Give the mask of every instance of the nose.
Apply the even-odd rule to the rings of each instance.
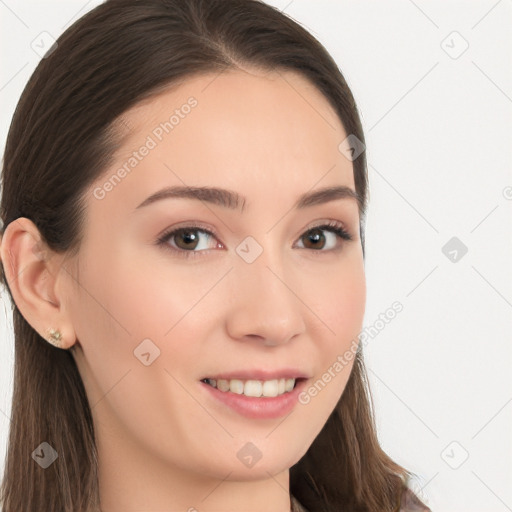
[[[304,310],[307,309],[296,290],[297,286],[296,272],[291,269],[285,270],[282,265],[277,263],[277,258],[266,257],[265,250],[256,261],[250,264],[240,260],[231,273],[230,277],[231,295],[230,306],[227,317],[227,327],[228,333],[233,339],[249,341],[254,340],[266,346],[275,346],[284,344],[305,331],[305,324],[303,316]]]

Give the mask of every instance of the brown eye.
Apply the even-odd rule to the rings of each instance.
[[[352,236],[337,222],[332,222],[332,223],[315,227],[307,231],[299,240],[304,240],[304,248],[312,250],[320,253],[332,251],[337,249],[337,242],[341,240],[349,241],[352,240]],[[332,235],[329,237],[323,234],[324,231]]]
[[[181,249],[194,249],[197,247],[197,243],[199,238],[197,235],[198,230],[195,230],[186,228],[175,232],[172,237],[175,241],[176,245]]]
[[[323,229],[315,228],[307,232],[302,238],[306,240],[304,244],[306,249],[322,249],[325,244],[325,235],[322,234]]]
[[[158,240],[158,244],[164,246],[170,250],[181,255],[187,256],[192,255],[196,255],[206,249],[212,248],[207,245],[211,238],[215,239],[215,235],[209,231],[195,226],[190,226],[176,229],[163,234]]]

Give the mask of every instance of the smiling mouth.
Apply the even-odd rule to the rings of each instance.
[[[217,389],[222,392],[229,392],[250,397],[276,397],[291,392],[299,381],[307,380],[303,378],[285,378],[265,380],[217,379],[206,378],[201,381]]]

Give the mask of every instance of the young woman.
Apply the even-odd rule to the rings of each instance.
[[[2,492],[3,512],[26,510],[67,511],[335,512],[428,510],[407,487],[411,474],[392,460],[379,447],[359,339],[365,307],[364,218],[367,201],[367,179],[363,132],[354,99],[339,69],[322,45],[297,23],[274,8],[255,0],[108,0],[72,25],[42,59],[23,93],[14,116],[5,149],[1,206],[3,282],[12,298],[15,336],[15,367],[12,419]]]

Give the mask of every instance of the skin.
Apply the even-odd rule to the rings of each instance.
[[[343,184],[354,189],[353,165],[337,148],[347,135],[340,121],[322,94],[300,75],[287,71],[244,70],[191,78],[126,112],[121,126],[127,136],[107,172],[88,189],[84,241],[76,259],[48,251],[32,221],[21,218],[7,226],[0,251],[14,299],[25,318],[43,337],[48,326],[61,329],[64,348],[72,348],[91,405],[97,435],[102,509],[107,512],[153,510],[214,512],[290,511],[289,468],[302,457],[324,425],[343,392],[354,362],[347,365],[307,405],[297,404],[289,416],[276,419],[247,419],[210,397],[198,381],[206,375],[240,369],[298,367],[315,383],[349,347],[362,328],[366,294],[357,202],[351,197],[299,210],[291,209],[299,196],[314,189]],[[148,134],[193,95],[199,104],[119,183],[100,200],[92,194],[146,141]],[[246,197],[244,213],[191,199],[166,199],[134,211],[145,198],[166,185],[185,185],[228,187]],[[196,220],[218,235],[216,240],[201,232],[196,258],[184,258],[154,243],[167,228],[195,224]],[[354,239],[348,242],[325,230],[320,249],[307,249],[307,231],[331,219],[342,223]],[[250,234],[264,250],[250,265],[234,249]],[[147,367],[133,353],[147,337],[160,349],[160,355]],[[249,441],[261,452],[261,459],[251,468],[241,463],[236,453]],[[186,247],[178,235],[167,246]]]

